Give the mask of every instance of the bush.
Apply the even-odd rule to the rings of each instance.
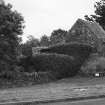
[[[80,61],[79,61],[73,57],[71,56],[60,54],[36,54],[35,56],[31,57],[26,57],[21,59],[19,63],[21,65],[25,67],[23,68],[27,71],[25,72],[32,72],[35,71],[33,72],[37,71],[35,72],[43,71],[41,72],[49,71],[53,72],[56,77],[59,78],[65,77],[72,76],[76,75],[79,70],[81,66],[81,65]],[[34,68],[30,70],[30,67]]]
[[[44,49],[43,49],[39,52],[46,53],[53,53],[64,54],[76,57],[77,58],[79,58],[79,60],[83,60],[83,62],[85,58],[86,59],[89,55],[90,53],[95,52],[96,52],[95,48],[94,48],[91,46],[87,44],[80,43],[76,42],[72,43],[61,44],[53,46],[52,46],[48,48]]]
[[[34,67],[34,62],[32,62],[32,56],[25,56],[18,58],[17,65],[19,67],[21,67],[23,72],[31,72],[36,71]]]
[[[83,64],[81,68],[81,72],[85,74],[86,75],[93,75],[97,72],[98,72],[102,73],[100,72],[105,73],[105,57],[94,54],[95,55],[91,55],[87,61]]]
[[[48,72],[38,72],[39,80],[40,82],[45,83],[43,82],[48,82],[56,80],[56,77],[53,72],[49,71],[50,72],[46,71]]]
[[[23,75],[19,72],[15,71],[5,71],[0,73],[0,78],[6,79],[9,80],[13,80],[11,81],[16,80],[18,79],[18,80],[22,78],[19,78]]]

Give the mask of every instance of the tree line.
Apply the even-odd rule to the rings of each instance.
[[[21,35],[23,34],[23,30],[25,26],[24,23],[24,18],[20,13],[15,10],[12,9],[12,5],[11,4],[7,4],[3,3],[4,4],[0,4],[0,72],[3,72],[7,70],[14,70],[15,64],[16,66],[17,57],[20,53],[22,51],[24,53],[26,53],[30,51],[30,48],[40,46],[47,46],[54,45],[58,43],[63,43],[65,42],[65,38],[67,33],[67,31],[62,29],[58,29],[53,31],[50,36],[44,35],[39,39],[32,37],[34,36],[29,36],[27,42],[23,44],[20,44],[21,40],[22,42]],[[103,28],[104,30],[105,28],[105,0],[101,0],[97,2],[96,1],[94,7],[95,9],[94,14],[84,16],[86,20],[91,21],[95,21],[100,24]]]
[[[32,47],[46,47],[54,45],[60,43],[64,43],[65,41],[66,36],[67,32],[66,30],[60,29],[56,29],[58,30],[54,30],[51,34],[50,36],[44,35],[39,39],[34,37],[35,36],[30,35],[29,37],[28,35],[28,41],[27,39],[26,43],[21,44],[19,47],[20,53],[22,53],[24,55],[30,55],[31,53]]]

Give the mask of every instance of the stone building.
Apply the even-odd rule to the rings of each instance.
[[[105,43],[105,32],[101,26],[97,23],[95,22],[91,22],[80,19],[79,18],[76,22],[69,31],[68,31],[66,40],[67,42],[72,41],[77,41],[90,44],[93,46],[97,47],[97,50],[100,51],[102,50],[102,47]]]

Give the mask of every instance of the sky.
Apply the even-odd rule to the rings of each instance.
[[[24,18],[25,22],[25,26],[23,37],[23,41],[26,41],[27,37],[27,36],[32,35],[36,38],[40,38],[41,36],[45,34],[45,35],[50,36],[52,31],[60,28],[68,31],[72,26],[78,18],[82,18],[83,20],[84,15],[94,14],[94,4],[96,0],[5,0],[6,3],[11,3],[13,5],[13,9],[17,10],[20,14],[21,13]]]

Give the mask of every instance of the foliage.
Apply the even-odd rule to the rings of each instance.
[[[99,0],[101,1],[97,1],[94,6],[95,10],[93,15],[87,16],[89,15],[85,15],[85,19],[91,21],[95,21],[100,24],[103,28],[104,30],[105,28],[105,0]]]
[[[35,71],[38,72],[42,71],[43,72],[49,71],[50,73],[50,71],[54,73],[55,76],[56,74],[56,78],[62,78],[71,76],[76,75],[76,74],[80,68],[81,66],[80,62],[76,59],[74,59],[74,57],[66,55],[60,54],[36,54],[35,56],[31,57],[29,57],[21,58],[18,64],[24,67],[26,69],[23,69],[27,72],[31,72]]]
[[[27,37],[29,38],[28,39],[26,43],[26,44],[31,47],[36,47],[40,45],[40,41],[36,38],[31,35]]]
[[[32,55],[32,47],[36,47],[40,45],[40,41],[36,38],[34,38],[31,34],[28,38],[28,40],[26,42],[19,45],[18,50],[20,54],[18,55],[22,55],[21,54],[25,56],[29,56]]]
[[[23,55],[28,56],[32,54],[32,47],[42,47],[54,45],[58,43],[64,43],[65,41],[65,39],[67,31],[61,29],[55,30],[54,30],[49,38],[47,35],[43,35],[40,39],[39,41],[36,37],[35,39],[32,35],[29,36],[27,41],[23,44],[21,44],[19,50],[20,50],[19,53],[20,51]]]
[[[41,82],[45,82],[46,81],[47,82],[56,80],[56,77],[53,72],[49,71],[45,72],[38,72],[39,79]]]
[[[79,59],[82,63],[83,62],[85,58],[86,59],[89,55],[90,53],[95,52],[95,48],[94,48],[87,44],[83,43],[80,43],[74,42],[72,43],[60,44],[46,48],[47,49],[42,49],[41,52],[44,53],[53,53],[64,54],[72,56]]]
[[[87,75],[91,75],[96,73],[97,72],[103,72],[104,74],[105,70],[105,57],[101,56],[100,56],[97,54],[93,54],[87,59],[89,60],[86,60],[84,64],[83,64],[81,68],[81,72]]]
[[[58,30],[55,30],[52,32],[50,37],[51,45],[55,45],[56,44],[65,42],[65,38],[67,33],[67,31],[60,29],[56,29]]]
[[[19,37],[23,32],[24,25],[23,27],[24,20],[20,13],[16,12],[18,11],[13,11],[12,9],[12,5],[8,4],[7,5],[3,4],[1,4],[0,7],[0,72],[4,70],[9,70],[14,68],[12,67],[14,64],[16,60],[16,49],[19,43],[20,39],[20,37]]]
[[[18,48],[19,53],[18,56],[27,56],[32,55],[32,47],[26,43],[19,45],[19,50]]]
[[[40,38],[40,46],[49,46],[50,45],[50,41],[48,36],[44,35]]]

